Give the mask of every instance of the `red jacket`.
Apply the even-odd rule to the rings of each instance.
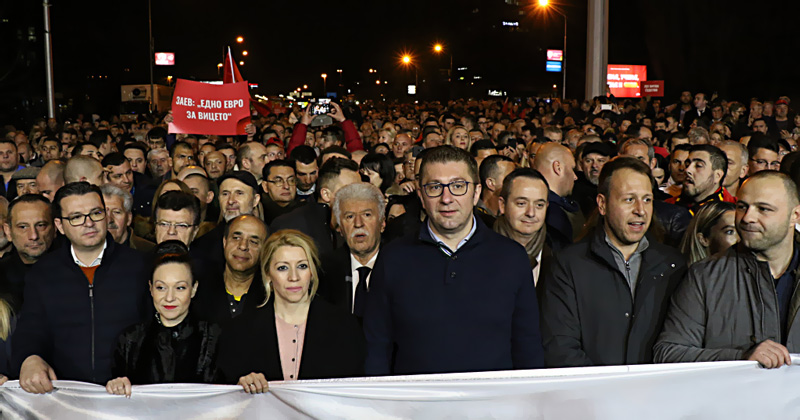
[[[354,124],[351,120],[344,120],[341,124],[345,137],[345,147],[351,153],[358,150],[365,150],[359,134]],[[287,155],[289,155],[294,148],[304,144],[307,132],[307,125],[299,122],[294,127],[290,141],[287,148]]]

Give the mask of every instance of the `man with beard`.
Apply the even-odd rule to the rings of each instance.
[[[796,184],[785,174],[769,170],[758,172],[747,179],[739,189],[735,220],[740,242],[726,251],[693,264],[687,276],[675,292],[660,337],[654,347],[655,362],[692,362],[726,360],[753,360],[768,368],[776,368],[791,363],[790,353],[800,353],[800,325],[797,308],[800,300],[800,293],[796,292],[800,252],[795,231],[796,224],[800,223],[800,204]]]
[[[130,226],[133,220],[132,208],[133,206],[133,199],[130,193],[112,184],[104,184],[101,189],[106,207],[106,211],[108,220],[108,231],[111,235],[116,243],[125,245],[141,252],[148,252],[154,248],[155,244],[134,234]]]
[[[660,331],[670,296],[685,272],[685,260],[677,250],[649,239],[645,236],[652,221],[654,181],[647,165],[633,157],[617,157],[604,165],[599,180],[597,203],[601,219],[589,240],[582,241],[555,254],[551,269],[541,281],[542,334],[545,353],[545,365],[549,367],[567,367],[653,363],[652,347]]]
[[[584,216],[588,218],[596,207],[597,186],[599,181],[599,176],[603,166],[613,155],[613,150],[607,143],[588,143],[583,149],[578,164],[582,168],[573,188],[573,196],[578,203]]]
[[[342,187],[336,194],[333,206],[333,212],[339,231],[346,241],[345,245],[321,257],[323,272],[318,293],[332,303],[362,318],[368,294],[370,274],[378,256],[382,232],[385,227],[385,200],[380,190],[372,184],[361,182]]]
[[[268,235],[267,226],[259,219],[251,215],[241,215],[234,218],[226,225],[222,242],[224,253],[224,270],[204,274],[203,287],[199,289],[190,308],[201,319],[211,322],[220,323],[254,310],[263,303],[266,295],[259,265],[260,252]]]
[[[722,185],[726,175],[728,164],[726,155],[717,147],[705,144],[693,145],[686,163],[686,177],[681,195],[667,200],[667,202],[684,207],[689,210],[692,216],[704,205],[713,201],[735,202],[735,200]]]
[[[171,172],[170,179],[176,179],[180,171],[184,168],[194,163],[194,153],[192,148],[187,142],[178,142],[173,146],[171,154]]]
[[[33,264],[50,249],[56,235],[50,203],[47,199],[38,194],[26,194],[18,197],[9,204],[7,219],[3,225],[4,234],[13,244],[13,250],[0,261],[0,276],[3,286],[10,296],[13,309],[17,312],[23,302],[24,279]]]

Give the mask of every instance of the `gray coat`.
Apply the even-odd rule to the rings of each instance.
[[[686,277],[675,292],[661,333],[654,347],[654,362],[690,362],[728,360],[741,360],[748,350],[768,339],[781,344],[782,336],[779,304],[774,282],[767,263],[757,261],[752,253],[740,245],[691,265]],[[786,346],[791,354],[800,352],[800,322],[796,322],[800,303],[800,294],[797,290],[798,280],[790,303],[787,331]],[[794,274],[796,281],[800,270],[796,270]]]

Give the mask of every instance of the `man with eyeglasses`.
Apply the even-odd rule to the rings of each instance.
[[[296,177],[294,165],[290,161],[284,160],[274,160],[264,165],[261,186],[262,186],[261,201],[263,209],[263,219],[265,223],[271,224],[274,219],[279,216],[290,212],[303,204],[296,199]]]
[[[780,170],[780,148],[776,140],[761,133],[754,133],[747,145],[749,157],[748,166],[748,176],[751,176],[758,172],[765,170]]]
[[[200,202],[197,197],[180,191],[170,191],[161,195],[156,202],[154,217],[156,242],[159,244],[169,240],[179,240],[189,247],[197,234],[201,219],[201,208]]]
[[[147,293],[147,264],[139,252],[115,243],[107,231],[107,216],[101,190],[96,186],[83,182],[69,183],[57,191],[52,206],[56,228],[69,239],[69,243],[41,257],[26,276],[25,299],[18,321],[12,352],[12,374],[19,374],[21,387],[28,392],[45,393],[53,390],[52,380],[61,379],[105,384],[111,377],[112,352],[119,334],[124,328],[143,321],[153,309]]]
[[[422,160],[418,195],[428,216],[416,235],[410,235],[396,240],[381,250],[371,275],[364,319],[364,327],[367,344],[366,374],[375,375],[464,372],[537,368],[543,366],[543,354],[539,324],[537,299],[528,256],[519,244],[492,231],[473,215],[473,208],[478,201],[481,191],[475,159],[468,152],[449,146],[442,146],[428,151]]]

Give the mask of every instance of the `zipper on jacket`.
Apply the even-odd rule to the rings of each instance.
[[[91,360],[92,372],[93,380],[96,381],[95,366],[95,313],[94,308],[93,289],[93,285],[91,282],[89,285],[90,311],[91,311]]]

